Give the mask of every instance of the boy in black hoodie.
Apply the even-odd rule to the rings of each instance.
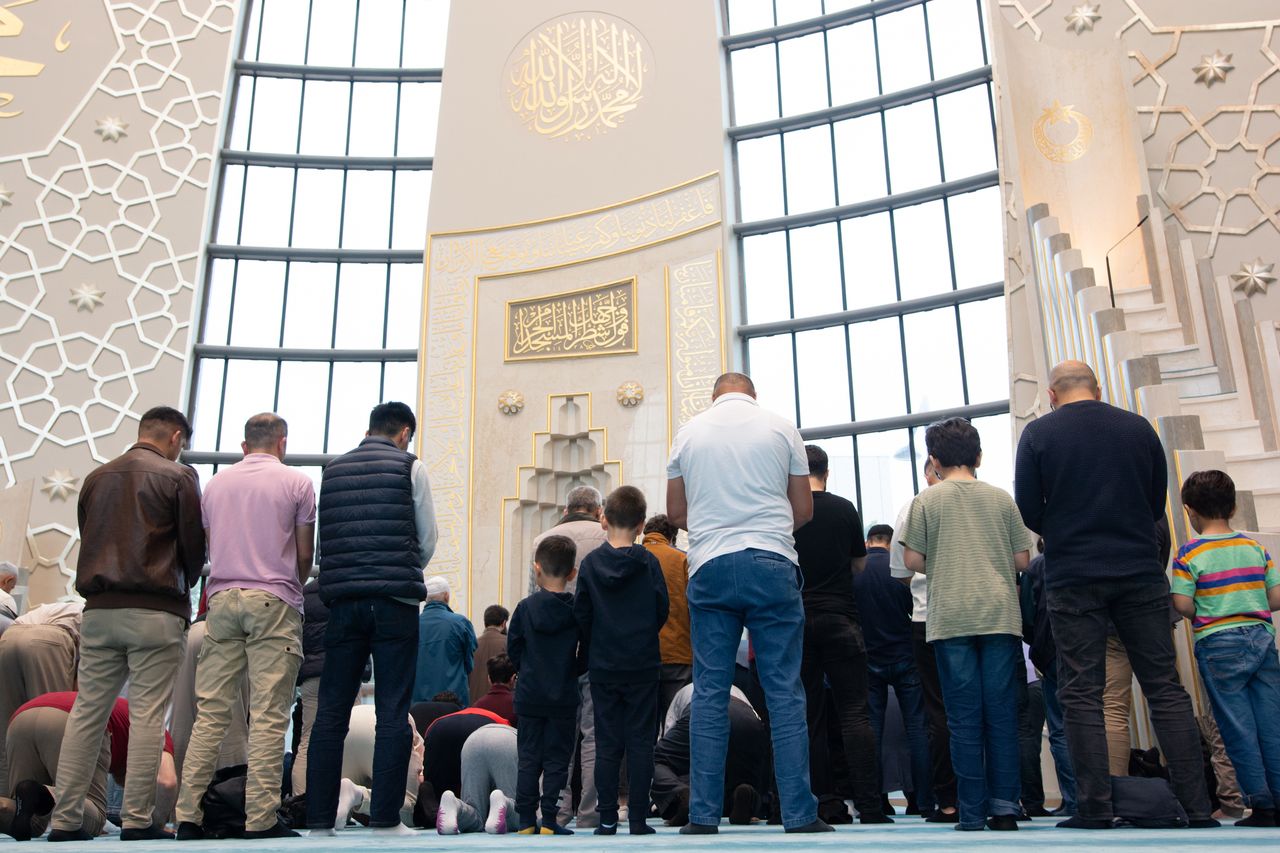
[[[520,834],[569,835],[573,832],[556,823],[559,796],[566,783],[575,740],[578,697],[578,676],[583,670],[579,649],[579,632],[573,609],[573,596],[564,589],[575,578],[576,545],[567,536],[555,535],[544,538],[534,554],[535,580],[540,589],[518,604],[508,626],[507,655],[518,670],[514,701],[520,724],[517,734],[518,764],[516,803]],[[543,820],[540,830],[536,819],[540,775],[542,779],[541,813]]]
[[[635,835],[654,833],[645,820],[649,814],[656,726],[657,693],[661,670],[659,632],[668,617],[669,602],[665,579],[657,557],[635,541],[643,529],[647,508],[643,494],[635,487],[623,486],[610,493],[604,504],[604,522],[608,540],[582,559],[574,608],[587,658],[596,734],[595,776],[600,822],[596,835],[613,835],[617,831],[619,771],[624,750],[628,764],[630,832]]]

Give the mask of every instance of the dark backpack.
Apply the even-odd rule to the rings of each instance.
[[[245,800],[247,765],[241,764],[220,769],[215,774],[202,799],[204,835],[207,839],[241,838],[245,830]]]
[[[1183,808],[1176,798],[1168,781],[1162,778],[1122,777],[1112,776],[1112,790],[1113,812],[1121,824],[1142,828],[1180,828],[1188,826],[1188,818]]]

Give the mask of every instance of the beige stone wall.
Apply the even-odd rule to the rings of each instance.
[[[29,601],[37,604],[68,592],[73,578],[78,546],[75,506],[83,476],[133,443],[139,414],[155,404],[181,404],[198,284],[202,239],[238,4],[235,0],[127,3],[114,0],[34,1],[0,7],[0,257],[0,486],[35,481],[27,541],[33,564]]]

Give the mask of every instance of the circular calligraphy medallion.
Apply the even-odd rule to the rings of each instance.
[[[630,24],[614,16],[598,12],[575,12],[550,20],[525,36],[510,55],[503,73],[504,95],[510,108],[526,128],[543,137],[570,140],[587,140],[620,126],[642,101],[652,70],[652,54],[647,43]]]
[[[1093,129],[1090,120],[1083,114],[1075,110],[1072,105],[1063,106],[1056,99],[1052,105],[1044,110],[1033,126],[1033,140],[1037,148],[1046,159],[1056,163],[1069,163],[1081,158],[1087,151],[1093,137]],[[1074,126],[1075,132],[1071,138],[1065,141],[1058,141],[1061,137],[1056,132],[1052,138],[1049,133],[1050,128],[1061,124],[1069,124]]]

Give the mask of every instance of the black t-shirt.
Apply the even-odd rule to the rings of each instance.
[[[861,519],[855,506],[845,498],[826,492],[813,492],[814,511],[812,520],[795,532],[795,543],[804,580],[803,600],[806,613],[832,613],[859,618],[854,597],[851,560],[867,555]]]

